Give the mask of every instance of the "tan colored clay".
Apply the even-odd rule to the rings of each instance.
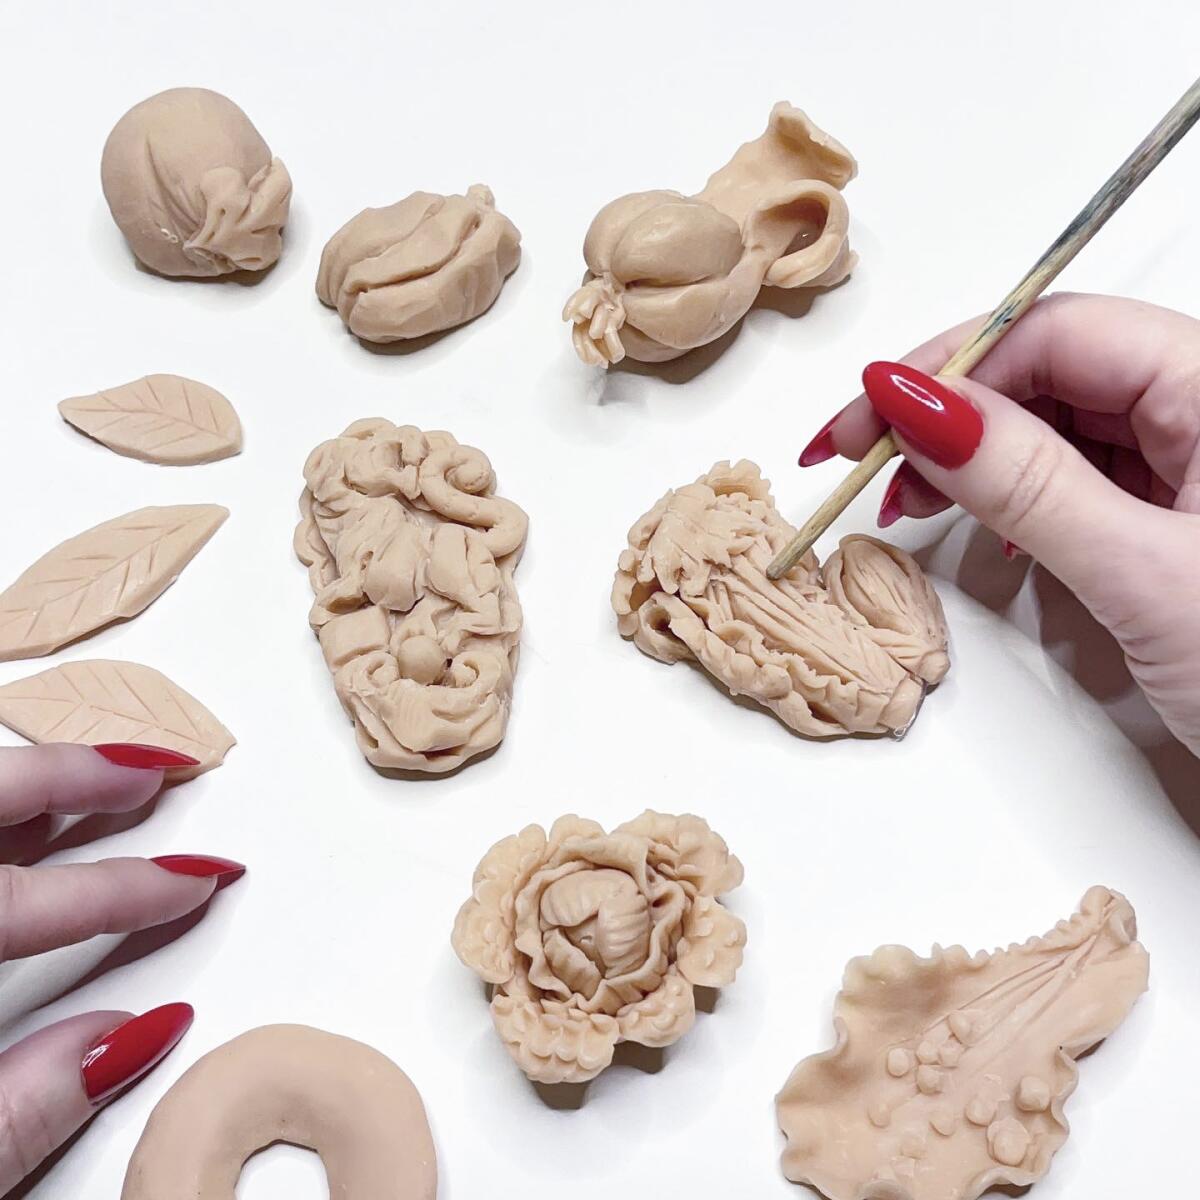
[[[333,235],[322,253],[316,289],[322,303],[336,308],[350,331],[364,340],[381,343],[415,338],[458,326],[482,314],[494,303],[507,276],[517,267],[520,257],[520,233],[509,219],[497,211],[491,190],[475,184],[463,195],[446,196],[418,191],[390,207],[364,209]]]
[[[831,1200],[973,1200],[989,1189],[1005,1185],[1023,1188],[1042,1178],[1069,1134],[1063,1106],[1077,1084],[1077,1058],[1116,1029],[1147,985],[1148,955],[1137,940],[1134,911],[1122,895],[1096,886],[1085,894],[1078,913],[1043,936],[1003,950],[971,956],[959,945],[922,959],[904,947],[888,946],[850,962],[834,1008],[835,1048],[801,1061],[777,1098],[777,1116],[787,1139],[782,1169],[789,1180],[812,1185]]]
[[[947,633],[940,601],[915,562],[904,552],[865,536],[847,536],[822,570],[811,550],[780,582],[769,580],[765,568],[796,532],[776,511],[769,487],[754,464],[744,461],[732,466],[721,462],[694,484],[670,492],[629,531],[629,547],[621,554],[611,597],[620,631],[648,655],[667,663],[696,660],[734,695],[745,695],[774,712],[790,728],[810,736],[903,731],[912,722],[927,685],[937,684],[948,670]]]
[[[66,399],[57,406],[65,421],[119,454],[153,463],[168,465],[190,465],[213,462],[240,453],[243,435],[237,415],[229,401],[214,389],[196,381],[169,374],[154,374],[104,391]]]
[[[325,1166],[330,1196],[343,1200],[434,1200],[437,1190],[436,1154],[422,1100],[408,1076],[385,1056],[361,1043],[305,1026],[275,1025],[251,1030],[202,1057],[172,1087],[154,1109],[130,1161],[121,1200],[232,1200],[245,1160],[273,1142],[285,1142],[315,1150]]]
[[[101,166],[102,187],[113,217],[137,258],[148,267],[166,276],[212,277],[240,270],[259,271],[271,266],[280,256],[292,189],[290,177],[244,112],[224,95],[202,88],[175,88],[152,96],[128,110],[111,132],[104,148]]]
[[[435,773],[450,771],[501,742],[509,716],[522,617],[512,575],[526,540],[527,516],[515,504],[494,495],[496,479],[486,455],[446,434],[370,418],[353,423],[341,436],[317,446],[304,466],[305,487],[294,545],[309,574],[316,598],[310,614],[343,707],[354,721],[360,749],[375,766]]]
[[[746,928],[715,899],[741,884],[743,869],[721,838],[696,816],[669,816],[648,811],[607,835],[598,823],[571,815],[560,818],[548,833],[534,824],[494,845],[476,869],[472,896],[458,913],[451,941],[460,959],[492,987],[491,1011],[495,1027],[510,1054],[530,1079],[550,1084],[590,1081],[611,1063],[615,1046],[625,1040],[656,1048],[672,1044],[690,1029],[695,1018],[694,986],[716,988],[732,983],[742,959]]]
[[[847,277],[856,261],[848,246],[849,213],[840,191],[858,170],[854,159],[839,143],[812,124],[802,111],[782,101],[773,108],[766,133],[741,147],[694,197],[664,190],[629,194],[603,207],[592,223],[583,245],[588,274],[564,307],[563,318],[571,322],[575,349],[584,363],[606,366],[627,357],[649,362],[669,360],[720,337],[746,314],[763,286],[788,288],[832,286]]]

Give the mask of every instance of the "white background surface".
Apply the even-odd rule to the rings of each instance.
[[[779,1175],[772,1098],[796,1060],[831,1043],[830,1007],[845,959],[888,941],[992,946],[1045,930],[1098,881],[1128,892],[1152,957],[1152,988],[1116,1036],[1086,1063],[1069,1112],[1074,1130],[1038,1197],[1162,1196],[1188,1186],[1194,1164],[1200,888],[1199,771],[1134,697],[1114,649],[1052,578],[1002,559],[995,539],[959,514],[895,530],[935,576],[953,630],[955,667],[905,742],[803,743],[766,714],[733,704],[690,668],[661,666],[618,639],[606,597],[627,527],[662,493],[725,457],[754,457],[773,481],[783,511],[801,521],[839,477],[838,463],[799,473],[794,457],[818,426],[854,393],[860,368],[992,304],[1195,75],[1200,12],[1194,3],[834,4],[557,4],[526,13],[497,3],[16,3],[0,6],[0,110],[3,114],[0,460],[6,509],[0,553],[3,583],[64,536],[145,503],[222,502],[233,515],[174,587],[145,614],[44,661],[2,664],[1,683],[76,657],[122,657],[155,665],[210,706],[240,739],[222,768],[169,794],[140,824],[58,854],[59,859],[199,851],[242,859],[250,873],[178,937],[100,943],[0,970],[4,1040],[80,1010],[191,1001],[197,1024],[170,1061],[100,1117],[29,1193],[35,1197],[114,1197],[147,1113],[172,1080],[202,1053],[260,1022],[303,1021],[373,1043],[405,1067],[424,1094],[439,1147],[443,1196],[802,1196]],[[527,626],[509,735],[498,753],[450,779],[402,783],[379,777],[361,759],[306,621],[310,587],[289,546],[307,451],[357,418],[376,415],[450,431],[492,456],[502,490],[531,514],[530,547],[517,575]],[[606,1072],[575,1111],[550,1108],[510,1062],[492,1031],[481,986],[452,956],[448,933],[476,861],[496,838],[573,810],[613,825],[649,806],[702,813],[745,861],[747,884],[729,902],[750,927],[744,971],[654,1075],[627,1065]],[[800,317],[770,299],[722,349],[661,371],[599,375],[576,362],[558,310],[580,277],[582,233],[599,205],[631,189],[697,189],[784,97],[800,105],[857,154],[862,172],[847,190],[860,269]],[[218,88],[242,105],[292,172],[296,190],[283,260],[258,286],[167,281],[137,270],[102,202],[97,171],[105,134],[127,106],[160,89],[188,83]],[[485,317],[411,353],[372,353],[312,294],[321,245],[349,215],[420,188],[452,192],[485,181],[524,234],[524,262]],[[61,423],[55,402],[156,370],[202,378],[232,398],[247,430],[243,455],[212,466],[166,470],[117,457]],[[1064,278],[1063,286],[1122,293],[1196,310],[1200,134],[1193,134]],[[323,1200],[324,1178],[313,1156],[281,1148],[252,1162],[240,1200]],[[870,529],[883,484],[879,480],[836,529]]]

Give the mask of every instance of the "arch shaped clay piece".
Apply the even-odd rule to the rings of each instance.
[[[562,317],[571,323],[575,350],[585,363],[606,367],[626,357],[649,362],[670,360],[722,336],[746,314],[763,286],[789,288],[832,286],[848,276],[856,260],[848,245],[849,212],[840,190],[856,175],[857,165],[850,153],[793,106],[783,101],[773,107],[766,132],[742,146],[696,196],[662,190],[628,194],[602,207],[589,228],[583,247],[587,269],[582,286],[567,301]]]
[[[620,557],[611,597],[620,632],[647,654],[669,664],[694,659],[734,695],[745,695],[774,712],[789,728],[810,736],[903,732],[914,718],[927,686],[937,684],[949,668],[946,627],[940,601],[915,561],[903,551],[866,536],[847,536],[822,569],[811,551],[778,583],[767,578],[767,565],[796,533],[778,512],[757,465],[743,460],[734,466],[720,462],[694,484],[671,491],[630,530],[628,547]]]
[[[338,697],[354,723],[362,752],[375,766],[435,773],[451,771],[502,741],[509,714],[523,617],[512,577],[525,543],[528,519],[520,507],[495,495],[496,479],[487,456],[442,431],[428,432],[378,419],[356,421],[339,436],[315,448],[305,465],[300,521],[293,540],[297,555],[307,566],[315,597],[309,618],[334,677]]]
[[[512,222],[496,210],[492,192],[484,185],[472,185],[463,196],[417,192],[388,207],[364,209],[333,235],[322,252],[316,288],[321,302],[337,309],[350,332],[367,341],[383,343],[416,338],[463,324],[482,314],[494,303],[508,275],[516,269],[520,259],[520,233]]]
[[[251,1030],[207,1054],[182,1075],[154,1109],[130,1161],[121,1200],[232,1200],[244,1162],[257,1151],[281,1141],[311,1149],[321,1157],[327,1173],[330,1196],[343,1200],[434,1200],[437,1189],[436,1153],[421,1097],[407,1075],[381,1053],[357,1041],[301,1025],[272,1025]]]
[[[177,277],[214,277],[241,270],[260,271],[274,264],[282,251],[282,230],[287,221],[292,188],[290,175],[243,111],[229,98],[205,88],[175,88],[156,94],[134,106],[116,124],[105,143],[101,165],[102,188],[112,214],[134,254],[146,266],[163,275]]]

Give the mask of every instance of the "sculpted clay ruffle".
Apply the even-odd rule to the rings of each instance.
[[[139,261],[166,276],[212,277],[240,270],[259,271],[271,266],[280,256],[292,189],[290,177],[244,112],[224,95],[202,88],[176,88],[151,96],[128,111],[111,131],[104,148],[101,166],[102,188],[114,219]]]
[[[913,720],[927,685],[937,684],[948,670],[947,633],[940,601],[916,563],[905,552],[866,536],[847,536],[822,569],[811,551],[778,583],[767,578],[766,567],[796,532],[776,511],[769,487],[754,464],[744,461],[732,466],[720,462],[694,484],[671,491],[630,529],[629,546],[620,557],[611,597],[620,632],[647,654],[669,664],[694,659],[734,695],[746,695],[773,712],[792,729],[811,736],[904,731]]]
[[[562,318],[571,322],[574,348],[585,363],[607,367],[627,356],[647,362],[670,360],[720,337],[746,314],[763,286],[790,288],[830,286],[846,279],[856,261],[848,246],[849,213],[841,191],[858,170],[854,159],[839,143],[814,125],[802,111],[782,101],[773,108],[766,133],[740,147],[730,162],[710,177],[705,188],[693,197],[665,190],[629,194],[607,204],[594,218],[583,245],[587,269],[582,286],[567,301]]]
[[[648,812],[608,833],[595,822],[570,815],[558,819],[548,833],[534,824],[494,845],[475,870],[472,896],[458,913],[451,941],[460,959],[492,987],[491,1011],[495,1027],[511,1056],[531,1080],[549,1084],[586,1082],[610,1065],[615,1047],[622,1040],[662,1048],[682,1038],[695,1021],[694,987],[716,988],[732,983],[742,959],[746,928],[716,899],[742,883],[742,865],[702,818]]]
[[[460,325],[482,314],[494,303],[507,276],[517,267],[520,257],[520,233],[510,220],[497,211],[491,190],[482,185],[472,185],[464,195],[445,196],[418,191],[390,207],[364,209],[333,235],[322,254],[316,288],[321,302],[336,309],[350,331],[364,340],[381,343],[416,338]]]
[[[527,516],[513,503],[495,496],[496,479],[487,456],[444,432],[426,432],[380,419],[355,421],[343,434],[315,448],[305,465],[300,521],[293,540],[297,555],[308,567],[315,598],[310,614],[343,707],[354,722],[360,748],[373,765],[433,773],[449,772],[500,743],[509,715],[523,617],[512,577],[526,540]]]

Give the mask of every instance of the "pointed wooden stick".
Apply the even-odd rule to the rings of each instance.
[[[1014,324],[1200,118],[1200,79],[1197,80],[1094,196],[971,337],[937,373],[942,376],[966,376]],[[882,436],[767,568],[768,577],[776,581],[789,571],[898,450],[890,430]]]

